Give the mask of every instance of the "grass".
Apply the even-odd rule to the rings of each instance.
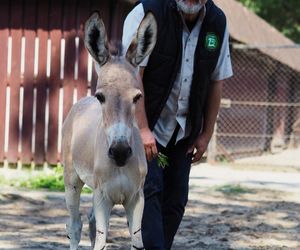
[[[42,173],[34,177],[29,177],[28,179],[22,180],[21,180],[19,184],[21,188],[36,189],[47,189],[51,191],[64,191],[63,172],[63,168],[61,167],[55,167],[53,173],[48,174]]]
[[[63,167],[59,166],[57,166],[52,170],[48,172],[42,171],[40,173],[34,174],[27,174],[17,178],[6,179],[2,176],[0,176],[0,184],[2,185],[20,188],[24,188],[32,190],[37,190],[41,189],[51,191],[60,191],[60,192],[64,191],[63,171]],[[84,187],[82,191],[84,193],[91,193],[92,191],[89,187]]]
[[[239,184],[228,184],[226,185],[220,186],[215,189],[217,191],[222,193],[226,195],[236,195],[250,193],[255,193],[255,190],[253,189],[248,188],[244,187]]]

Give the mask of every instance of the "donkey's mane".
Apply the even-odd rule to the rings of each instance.
[[[122,42],[118,41],[111,41],[109,44],[109,48],[110,54],[114,56],[119,57],[122,55],[123,51],[123,49]]]

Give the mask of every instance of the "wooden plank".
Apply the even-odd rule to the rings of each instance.
[[[37,21],[38,27],[37,33],[39,40],[39,48],[38,61],[39,59],[38,68],[38,73],[36,81],[37,94],[36,117],[36,136],[35,145],[34,160],[36,164],[43,164],[45,160],[45,149],[44,145],[45,135],[45,111],[46,101],[47,81],[46,75],[47,55],[46,50],[47,52],[48,28],[48,1],[38,1]]]
[[[52,0],[49,9],[49,28],[51,43],[51,68],[49,90],[49,134],[48,149],[46,155],[46,159],[49,164],[56,164],[60,159],[58,151],[58,134],[59,96],[59,92],[62,82],[60,78],[60,48],[61,44],[62,32],[58,27],[61,27],[62,21],[62,0]]]
[[[24,6],[24,35],[26,40],[25,51],[25,65],[24,80],[23,84],[24,88],[23,122],[22,137],[22,145],[21,160],[23,164],[30,164],[33,158],[32,151],[32,143],[33,121],[32,123],[33,115],[33,106],[34,74],[34,55],[35,45],[36,29],[35,31],[36,23],[36,0],[27,0]]]
[[[5,122],[5,115],[6,97],[7,75],[7,65],[8,39],[9,33],[8,29],[9,17],[9,1],[2,1],[1,3],[0,14],[0,25],[1,23],[0,32],[0,58],[2,58],[0,64],[0,105],[1,109],[0,114],[0,162],[4,162],[4,144]]]
[[[89,2],[84,0],[80,1],[79,2],[77,13],[78,18],[77,21],[77,35],[79,38],[79,46],[78,75],[78,79],[76,82],[77,89],[78,93],[78,100],[83,97],[87,95],[87,89],[88,85],[87,80],[87,71],[88,57],[88,53],[84,45],[84,25],[86,20],[88,19],[90,10]]]
[[[74,75],[75,55],[76,51],[75,47],[76,27],[76,1],[70,0],[65,0],[63,20],[63,33],[65,41],[65,59],[64,70],[63,91],[64,95],[63,102],[63,118],[64,120],[69,111],[73,103],[74,79]]]
[[[9,140],[7,156],[8,162],[12,163],[16,163],[19,157],[18,153],[19,133],[19,107],[20,81],[21,83],[20,75],[21,53],[21,45],[22,31],[20,27],[22,26],[22,0],[15,0],[11,2],[11,26],[12,48],[12,61],[11,74],[9,78],[10,90],[10,111],[9,134]]]

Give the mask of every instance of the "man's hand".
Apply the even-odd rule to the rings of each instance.
[[[199,134],[195,141],[188,150],[187,153],[193,153],[195,148],[197,150],[196,151],[193,155],[192,159],[192,163],[194,163],[200,160],[206,150],[208,146],[208,144],[212,136],[214,130],[214,126],[216,121],[217,116],[220,105],[221,96],[222,92],[223,81],[214,81],[209,90],[206,106],[206,109],[204,113],[203,129],[201,134]]]
[[[156,145],[156,142],[154,137],[150,129],[148,128],[143,128],[139,130],[141,131],[140,132],[141,136],[144,147],[147,160],[150,161],[155,158],[157,157],[158,153]]]
[[[188,153],[193,153],[192,159],[192,163],[198,162],[202,157],[206,150],[208,146],[209,140],[210,142],[210,137],[204,134],[200,134],[195,141],[189,148],[187,152]],[[194,152],[195,150],[196,148],[196,152]]]

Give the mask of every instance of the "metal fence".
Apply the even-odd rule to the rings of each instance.
[[[222,103],[217,122],[213,139],[209,148],[209,160],[219,163],[266,165],[295,166],[300,168],[300,72],[269,56],[259,50],[263,47],[268,48],[272,55],[272,50],[281,50],[280,52],[287,52],[290,48],[296,49],[296,53],[300,58],[300,47],[296,45],[291,47],[279,46],[261,46],[255,47],[243,46],[232,44],[232,60],[234,72],[234,76],[224,84],[224,89]]]

